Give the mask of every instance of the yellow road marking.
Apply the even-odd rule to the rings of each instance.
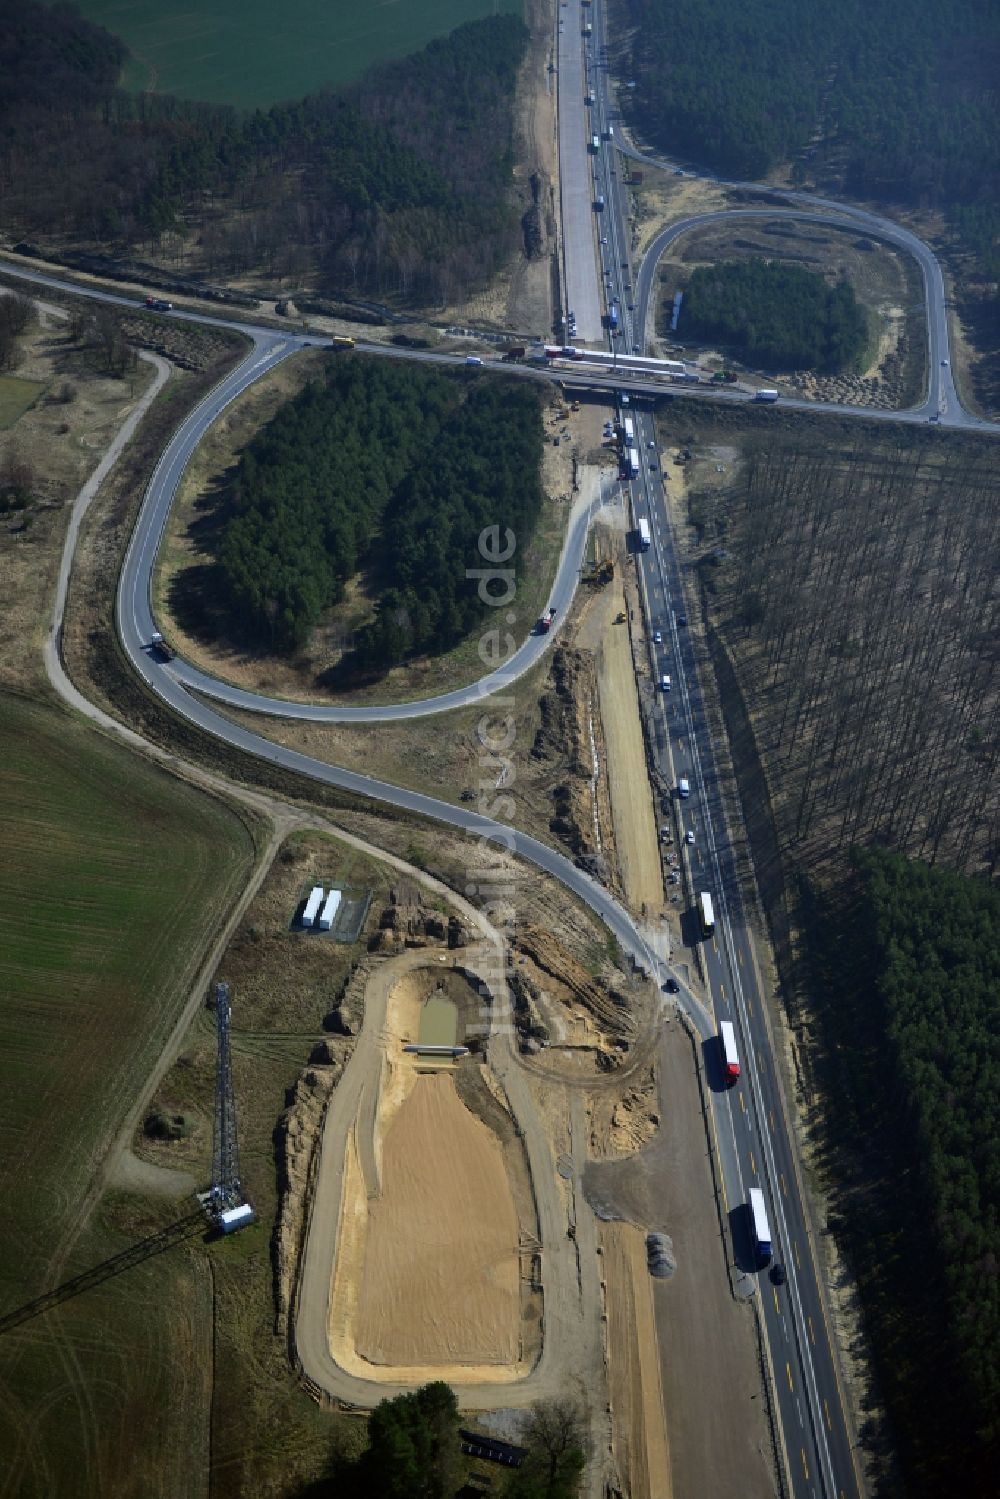
[[[719,989],[721,999],[726,997],[726,992],[724,984],[720,984]]]
[[[797,1267],[801,1270],[801,1263],[797,1243],[793,1243],[793,1251]]]
[[[744,1095],[740,1092],[739,1096],[741,1108],[744,1113],[746,1113],[746,1104]]]
[[[810,1340],[815,1347],[816,1341],[813,1325],[810,1317],[807,1314],[807,1322]]]
[[[753,1150],[749,1152],[752,1173],[755,1177],[757,1174],[757,1170]]]
[[[782,1194],[787,1196],[787,1185],[783,1173],[779,1173],[779,1178]]]
[[[769,1110],[769,1121],[772,1128],[775,1128],[775,1122],[773,1110]]]
[[[832,1423],[827,1400],[824,1398],[823,1403],[826,1422],[828,1428],[832,1433]]]
[[[758,1050],[757,1057],[758,1071],[762,1074],[764,1071],[764,1064],[762,1056]]]
[[[773,1290],[774,1299],[776,1312],[779,1316],[782,1315],[782,1311],[777,1294],[776,1289],[772,1288]]]
[[[741,949],[737,949],[737,957],[739,965],[742,966],[744,965],[744,961]]]
[[[790,1364],[789,1362],[786,1362],[786,1374],[790,1391],[794,1391],[794,1386]]]
[[[805,1479],[808,1483],[810,1479],[810,1474],[804,1449],[800,1449],[801,1456]]]

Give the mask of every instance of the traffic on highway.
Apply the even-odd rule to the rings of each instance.
[[[700,940],[715,1029],[731,1026],[736,1049],[746,1064],[735,1087],[727,1087],[718,1051],[706,1051],[713,1119],[736,1290],[757,1288],[766,1336],[771,1390],[778,1414],[777,1462],[797,1495],[837,1495],[861,1492],[851,1429],[790,1133],[733,845],[684,600],[653,416],[633,399],[618,411],[619,424],[630,421],[639,473],[628,481],[649,636],[659,631],[660,644],[654,644],[653,678],[669,686],[658,694],[657,713],[662,726],[655,750],[664,784],[688,786],[683,809],[689,889],[689,940]],[[642,354],[655,267],[672,234],[666,230],[645,257],[637,296],[633,300],[628,251],[628,216],[620,177],[606,161],[601,182],[605,202],[599,248],[609,303],[625,307],[620,334],[609,330],[613,348],[619,337],[630,351]],[[613,129],[603,57],[604,7],[594,4],[592,46],[596,49],[588,78],[593,114],[602,133]],[[765,1212],[770,1228],[768,1254],[762,1257],[750,1193]],[[711,932],[698,905],[700,891],[708,895]],[[780,1266],[781,1287],[768,1277],[769,1266]]]

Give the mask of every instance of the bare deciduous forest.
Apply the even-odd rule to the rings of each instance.
[[[980,1143],[997,1067],[995,928],[986,921],[1000,858],[997,511],[1000,489],[992,443],[909,430],[819,435],[815,427],[772,427],[765,442],[751,436],[726,488],[707,477],[689,492],[689,511],[705,611],[742,784],[744,811],[779,964],[783,1000],[797,1043],[797,1089],[826,1220],[860,1299],[872,1378],[862,1401],[861,1443],[877,1493],[885,1499],[993,1492],[1000,1438],[993,1415],[997,1375],[990,1355],[998,1257],[996,1152]],[[890,872],[903,894],[886,894]]]
[[[176,276],[256,277],[340,295],[440,304],[484,285],[518,247],[518,211],[512,190],[514,93],[529,34],[517,15],[500,14],[461,26],[415,55],[371,69],[348,92],[319,94],[252,113],[118,89],[116,80],[127,54],[119,40],[82,19],[71,6],[46,7],[27,0],[0,0],[0,229],[15,240],[43,241],[45,250],[100,250],[121,258],[141,254]]]
[[[876,840],[908,854],[964,872],[996,871],[1000,855],[998,668],[1000,645],[996,524],[1000,485],[991,448],[973,440],[942,445],[908,435],[875,442],[860,433],[854,444],[833,450],[778,441],[754,448],[732,492],[692,497],[692,518],[703,534],[701,570],[721,636],[735,659],[768,784],[782,849],[804,873],[830,874],[852,844]]]

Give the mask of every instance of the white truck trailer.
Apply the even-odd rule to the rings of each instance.
[[[324,888],[316,885],[311,891],[302,914],[302,927],[311,929],[314,925],[324,898]]]

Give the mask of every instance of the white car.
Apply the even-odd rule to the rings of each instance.
[[[669,674],[664,674],[661,678],[660,684],[662,692],[671,692],[671,679]]]
[[[688,829],[685,834],[685,843],[688,845],[695,845],[695,831]]]
[[[662,631],[658,629],[653,632],[653,643],[656,645],[661,645],[663,640]]]

